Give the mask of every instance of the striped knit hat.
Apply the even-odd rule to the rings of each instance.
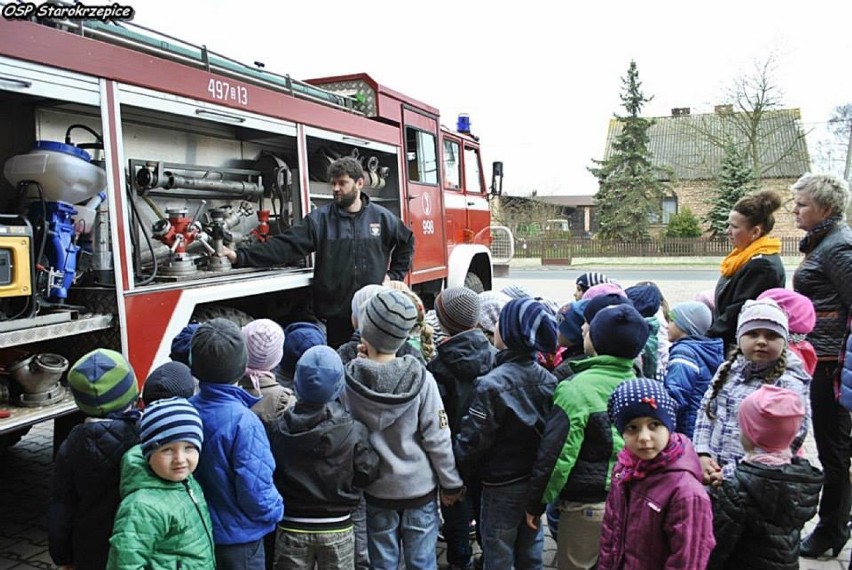
[[[270,371],[279,365],[283,357],[285,336],[281,326],[269,319],[257,319],[242,327],[242,333],[245,341],[247,352],[247,369],[257,371]]]
[[[472,290],[465,287],[450,287],[439,293],[435,301],[435,310],[442,329],[451,335],[457,334],[478,327],[480,315],[480,305],[479,296]]]
[[[359,319],[359,323],[361,330],[361,338],[367,342],[378,352],[384,354],[395,354],[406,340],[411,330],[417,324],[417,310],[412,301],[402,292],[394,290],[385,290],[376,294],[363,306]]]
[[[157,400],[145,409],[139,424],[141,449],[145,457],[149,457],[155,450],[164,445],[179,441],[191,443],[201,451],[201,445],[204,439],[202,421],[195,407],[187,399],[175,397],[163,400]]]
[[[92,417],[106,417],[109,413],[122,410],[134,403],[138,396],[137,381],[132,367],[120,353],[107,349],[97,349],[81,357],[70,369],[67,376],[68,384],[77,405],[81,411]]]
[[[587,291],[590,287],[604,283],[608,283],[609,279],[604,274],[597,272],[588,272],[580,275],[576,280],[576,284],[583,292]]]
[[[530,298],[524,298],[513,300],[506,304],[500,314],[499,321],[499,335],[508,349],[519,352],[530,353],[537,351],[546,353],[555,352],[557,345],[557,328],[555,318],[551,312],[540,302]]]
[[[507,295],[499,291],[485,291],[478,294],[480,305],[480,313],[479,326],[485,331],[489,333],[493,333],[498,323],[500,313],[504,306],[512,299]]]

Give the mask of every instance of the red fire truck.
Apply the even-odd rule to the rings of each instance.
[[[340,156],[356,156],[365,167],[365,193],[400,216],[415,233],[416,251],[408,281],[429,302],[443,286],[463,283],[491,289],[490,217],[479,143],[463,115],[456,131],[441,126],[439,110],[387,87],[365,74],[296,81],[132,25],[95,21],[0,20],[0,252],[0,435],[49,419],[59,419],[76,409],[61,381],[69,364],[94,347],[111,347],[126,354],[140,379],[168,358],[170,341],[191,319],[267,317],[285,321],[305,316],[312,260],[274,269],[232,268],[216,251],[263,240],[297,222],[313,208],[329,203],[332,193],[326,172],[329,162]],[[502,164],[494,163],[491,190],[495,193],[502,182]]]

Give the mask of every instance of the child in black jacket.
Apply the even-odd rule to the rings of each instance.
[[[449,336],[437,345],[437,353],[427,366],[438,384],[447,414],[449,426],[453,437],[457,434],[462,417],[469,408],[477,378],[486,374],[493,368],[497,351],[478,325],[480,317],[480,298],[473,290],[463,287],[450,287],[440,293],[435,302],[436,315],[444,332]],[[472,553],[470,541],[470,523],[479,519],[479,482],[474,479],[468,478],[464,480],[467,492],[463,500],[451,506],[442,507],[443,532],[447,547],[447,560],[452,570],[470,568]]]
[[[140,414],[134,409],[138,394],[137,380],[131,366],[120,353],[105,349],[98,349],[81,357],[70,369],[67,376],[69,387],[79,409],[89,417],[85,422],[73,428],[60,448],[55,461],[52,492],[48,518],[49,551],[54,563],[61,568],[80,570],[103,570],[107,564],[114,519],[121,500],[119,490],[121,460],[125,452],[139,442],[137,424]]]
[[[737,467],[733,478],[723,481],[721,488],[713,491],[714,513],[714,532],[717,544],[707,569],[741,569],[764,568],[791,570],[799,568],[800,533],[804,524],[816,514],[823,474],[802,458],[792,456],[789,446],[798,433],[805,412],[799,394],[773,385],[765,385],[741,401],[738,414],[746,454]]]
[[[327,346],[316,346],[307,350],[297,362],[295,373],[296,405],[285,412],[270,429],[270,441],[276,465],[274,477],[275,483],[287,506],[283,520],[278,525],[275,549],[275,568],[300,567],[353,568],[355,563],[355,538],[351,513],[358,505],[362,488],[372,482],[378,474],[379,459],[369,442],[367,427],[354,420],[340,398],[345,385],[343,364],[335,350]]]

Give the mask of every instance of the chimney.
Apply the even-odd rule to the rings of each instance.
[[[733,104],[723,104],[721,105],[715,105],[714,110],[715,114],[723,115],[726,114],[733,114]]]
[[[672,108],[671,113],[673,117],[690,115],[690,108],[688,107],[681,107],[679,108]]]

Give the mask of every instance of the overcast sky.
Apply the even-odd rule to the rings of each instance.
[[[457,113],[469,113],[474,133],[481,137],[484,161],[502,160],[505,165],[504,191],[514,194],[594,194],[598,186],[586,169],[592,158],[602,158],[608,121],[620,109],[619,90],[631,58],[636,60],[645,94],[655,98],[645,109],[645,116],[665,116],[674,107],[692,107],[692,112],[711,111],[733,79],[752,70],[755,61],[774,55],[777,62],[775,77],[786,107],[800,107],[805,128],[819,131],[835,106],[852,102],[852,32],[852,2],[815,0],[801,3],[718,0],[709,2],[615,0],[577,3],[531,0],[512,3],[456,0],[346,2],[339,0],[299,0],[277,3],[255,0],[135,0],[136,22],[248,63],[262,60],[268,70],[300,79],[366,71],[378,82],[439,108],[445,125],[454,125]]]

